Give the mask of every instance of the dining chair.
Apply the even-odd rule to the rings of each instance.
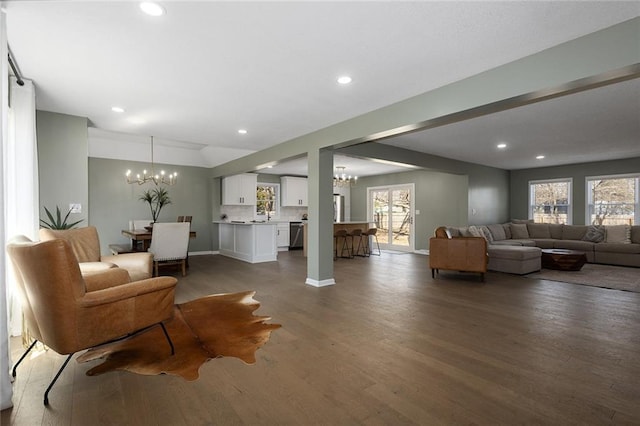
[[[159,266],[170,265],[181,265],[182,271],[182,275],[186,276],[186,261],[188,254],[188,248],[190,229],[190,223],[186,222],[176,222],[172,223],[155,223],[152,232],[151,243],[148,251],[153,254],[154,271],[154,275],[158,277],[158,272]]]

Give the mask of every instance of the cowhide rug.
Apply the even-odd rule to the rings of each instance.
[[[87,375],[96,375],[115,370],[124,370],[143,375],[171,374],[181,376],[187,380],[197,380],[200,366],[211,359],[225,356],[238,358],[248,364],[256,363],[255,352],[268,341],[271,332],[281,326],[277,324],[266,324],[270,317],[252,315],[261,305],[253,298],[255,291],[238,293],[212,295],[174,306],[174,316],[165,325],[175,347],[175,354],[171,357],[169,345],[160,326],[155,327],[121,341],[111,343],[89,350],[77,358],[78,363],[104,358],[104,362],[88,370]]]

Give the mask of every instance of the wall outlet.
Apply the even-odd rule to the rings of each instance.
[[[69,209],[71,213],[82,213],[82,208],[80,203],[72,203],[70,204],[69,205]]]
[[[420,214],[420,210],[418,209],[415,210],[415,215],[419,215]]]

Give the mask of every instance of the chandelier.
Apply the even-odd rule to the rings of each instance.
[[[336,173],[333,179],[333,187],[348,187],[355,186],[357,182],[358,177],[356,176],[346,175],[344,171],[345,171],[346,167],[342,166],[336,166]]]
[[[153,157],[154,141],[153,136],[151,136],[151,170],[148,174],[146,168],[143,172],[142,175],[138,174],[133,178],[131,170],[127,170],[126,175],[126,180],[128,184],[132,184],[136,183],[140,185],[152,181],[155,185],[162,184],[171,186],[177,184],[177,172],[167,175],[164,170],[161,170],[160,174],[156,174],[154,170],[154,155]]]

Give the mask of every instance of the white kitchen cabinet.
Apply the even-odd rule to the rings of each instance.
[[[284,176],[286,177],[281,177],[281,206],[291,206],[306,207],[308,204],[308,197],[307,178],[293,177]]]
[[[279,251],[284,251],[288,250],[289,245],[290,241],[290,230],[289,223],[277,223],[277,246]]]
[[[222,181],[222,205],[256,205],[257,175],[248,173],[225,177]]]
[[[219,250],[220,254],[250,263],[257,263],[273,261],[277,261],[276,223],[238,223],[218,222],[219,232]]]

